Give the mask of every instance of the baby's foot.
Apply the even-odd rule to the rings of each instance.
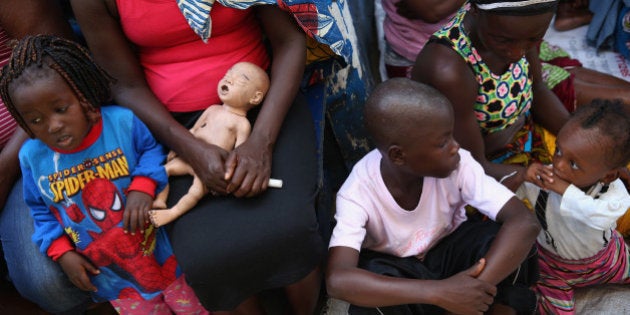
[[[149,215],[151,223],[156,227],[159,227],[167,224],[175,220],[178,216],[176,212],[172,209],[167,209],[161,208],[163,209],[157,209],[149,210]]]

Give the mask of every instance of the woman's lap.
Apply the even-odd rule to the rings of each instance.
[[[47,311],[53,313],[61,313],[84,309],[91,301],[89,294],[78,289],[69,281],[57,263],[40,253],[37,247],[31,238],[34,228],[30,212],[23,199],[22,190],[22,180],[20,179],[14,186],[5,206],[0,215],[0,237],[11,280],[13,284],[22,296],[34,302]]]
[[[188,280],[206,308],[213,310],[223,310],[233,308],[246,298],[265,289],[285,286],[295,282],[307,275],[321,261],[324,249],[318,230],[314,206],[317,195],[317,169],[313,123],[307,106],[305,102],[295,104],[288,113],[275,146],[271,177],[283,179],[283,189],[272,188],[255,198],[236,198],[230,197],[218,198],[206,197],[192,210],[180,218],[169,227],[174,250]],[[171,181],[171,194],[168,200],[177,200],[170,197],[186,193],[191,178],[179,178]]]

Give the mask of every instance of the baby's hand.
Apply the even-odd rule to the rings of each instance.
[[[127,196],[127,200],[123,218],[123,229],[125,233],[130,232],[134,235],[137,229],[140,233],[144,233],[144,229],[149,222],[149,209],[150,211],[154,199],[149,195],[139,191],[130,191]]]
[[[527,180],[537,185],[543,189],[552,191],[560,195],[564,194],[570,183],[558,177],[554,174],[552,165],[543,165],[536,163],[532,163],[528,168],[526,178],[527,176]]]
[[[543,180],[543,175],[546,178],[553,178],[553,170],[550,168],[543,165],[539,163],[532,163],[527,167],[525,175],[525,180],[541,187],[544,185]]]
[[[73,284],[80,289],[86,291],[96,292],[97,288],[91,283],[88,273],[94,275],[101,273],[95,266],[82,255],[73,250],[65,253],[57,260],[63,270]]]

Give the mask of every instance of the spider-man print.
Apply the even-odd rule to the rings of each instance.
[[[163,290],[175,280],[175,271],[178,265],[172,255],[165,261],[164,265],[160,265],[151,251],[147,251],[145,245],[147,232],[149,237],[155,237],[155,230],[150,229],[144,234],[140,233],[133,234],[124,232],[120,224],[123,218],[124,208],[122,197],[116,186],[110,180],[98,178],[89,182],[83,189],[82,198],[85,209],[93,222],[101,229],[100,233],[90,232],[93,241],[81,252],[86,256],[98,267],[111,267],[115,265],[128,273],[130,281],[137,283],[147,293],[155,292]]]

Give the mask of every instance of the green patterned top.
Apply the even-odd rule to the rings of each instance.
[[[525,57],[521,58],[518,62],[511,64],[506,72],[500,75],[492,73],[472,44],[462,22],[467,10],[462,9],[441,29],[433,34],[432,40],[450,47],[461,56],[470,67],[474,74],[479,85],[477,97],[474,108],[477,121],[483,133],[487,134],[502,130],[516,122],[521,115],[528,114],[532,103],[532,80],[528,77],[529,69],[529,64]]]

